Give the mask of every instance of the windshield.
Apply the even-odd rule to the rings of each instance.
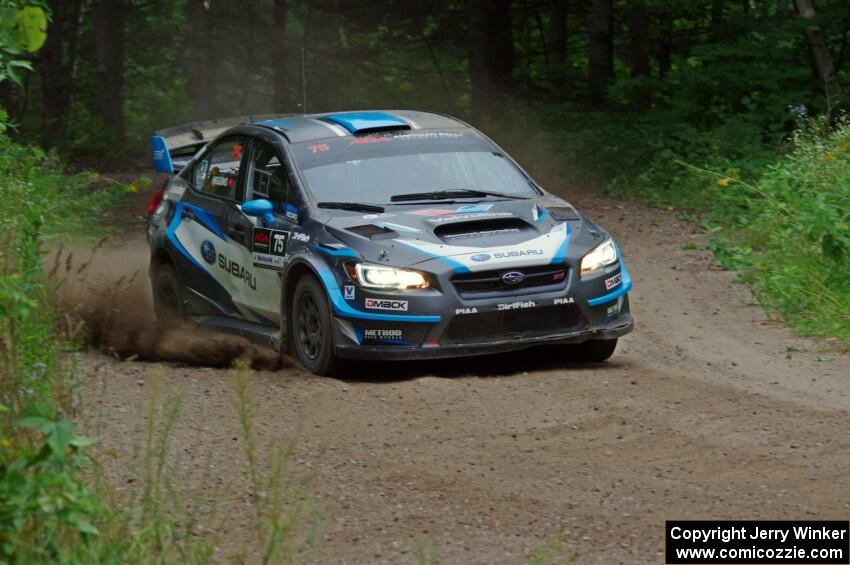
[[[449,190],[480,190],[514,196],[537,196],[530,182],[514,164],[482,138],[468,134],[456,133],[431,136],[427,133],[405,133],[401,134],[339,139],[319,144],[299,144],[292,150],[308,188],[316,202],[353,202],[379,204],[388,204],[394,196]]]

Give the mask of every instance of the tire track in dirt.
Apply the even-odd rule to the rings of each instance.
[[[681,249],[683,244],[700,239],[693,226],[658,210],[593,197],[574,202],[616,236],[636,281],[631,305],[638,324],[609,363],[591,366],[566,365],[554,351],[521,352],[491,357],[409,364],[363,364],[346,381],[313,377],[297,367],[255,373],[254,384],[258,445],[284,440],[294,445],[290,479],[312,491],[324,530],[316,549],[320,562],[412,562],[417,539],[436,549],[443,563],[518,563],[554,534],[566,542],[566,556],[579,563],[660,563],[665,518],[846,518],[850,511],[850,417],[850,358],[827,349],[828,342],[796,338],[787,328],[768,322],[745,288],[732,282],[735,275],[719,269],[707,251]],[[227,370],[157,362],[122,362],[95,352],[81,357],[86,372],[84,425],[104,440],[99,449],[108,476],[122,493],[137,490],[144,422],[141,408],[151,386],[150,371],[162,371],[166,389],[183,395],[183,410],[173,437],[174,482],[190,494],[226,488],[233,492],[219,511],[227,516],[226,536],[218,542],[220,559],[250,540],[251,509]]]

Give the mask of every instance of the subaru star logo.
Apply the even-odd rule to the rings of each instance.
[[[481,262],[489,260],[492,257],[488,254],[478,254],[471,256],[471,260],[478,262]]]
[[[216,261],[216,251],[214,246],[210,240],[204,240],[201,245],[201,252],[204,259],[207,263],[212,264]]]
[[[515,285],[523,282],[525,277],[523,273],[518,271],[511,271],[502,274],[501,278],[504,283],[510,285]]]

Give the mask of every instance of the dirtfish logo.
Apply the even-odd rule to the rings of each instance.
[[[517,310],[522,309],[532,308],[536,307],[536,302],[532,301],[515,301],[517,302],[498,304],[497,307],[497,311]]]

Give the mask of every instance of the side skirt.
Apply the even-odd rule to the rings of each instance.
[[[279,328],[259,324],[227,317],[213,316],[198,316],[191,319],[202,328],[211,330],[240,336],[259,346],[270,348],[279,351],[281,341]]]

